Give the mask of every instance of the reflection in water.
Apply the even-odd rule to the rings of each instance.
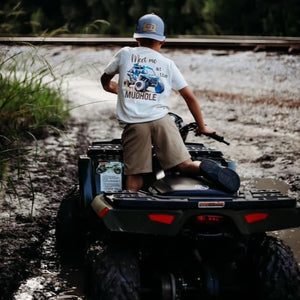
[[[289,246],[290,246],[298,263],[299,267],[300,265],[300,228],[296,228],[294,229],[290,229],[272,232],[271,235],[272,235],[282,240]]]
[[[55,234],[54,230],[50,230],[42,246],[43,257],[40,263],[40,268],[37,276],[28,278],[18,289],[14,295],[13,300],[42,300],[46,299],[55,300],[65,299],[72,300],[80,300],[87,299],[83,293],[83,276],[84,272],[80,270],[80,266],[72,268],[60,268],[59,266],[55,248]]]

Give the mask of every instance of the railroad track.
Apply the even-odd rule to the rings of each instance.
[[[262,37],[226,36],[202,36],[200,37],[189,37],[167,38],[167,42],[164,47],[169,48],[187,48],[210,49],[241,50],[264,51],[281,51],[291,53],[300,53],[300,38],[292,37],[288,38],[284,37]],[[36,45],[46,44],[86,46],[129,46],[136,45],[136,41],[132,38],[120,37],[105,37],[83,36],[66,36],[62,37],[0,37],[0,45],[3,44],[13,45],[18,44],[26,44],[28,43]]]

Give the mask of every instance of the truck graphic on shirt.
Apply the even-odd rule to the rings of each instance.
[[[162,93],[164,90],[164,86],[159,76],[156,75],[152,67],[141,65],[137,63],[136,62],[133,66],[127,73],[128,78],[124,83],[129,86],[134,86],[135,91],[142,92],[149,91],[149,88],[152,87],[156,93]]]

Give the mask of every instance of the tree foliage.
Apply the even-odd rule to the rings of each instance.
[[[300,0],[149,0],[145,1],[137,0],[55,0],[48,1],[32,0],[7,0],[0,3],[0,34],[32,34],[39,35],[43,33],[56,32],[59,27],[70,33],[74,34],[85,33],[124,36],[131,36],[138,18],[144,14],[153,12],[162,17],[166,24],[166,35],[205,35],[209,34],[218,35],[264,35],[287,36],[299,36],[300,30]]]

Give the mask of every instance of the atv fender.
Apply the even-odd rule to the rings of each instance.
[[[79,158],[78,162],[79,178],[79,184],[81,199],[81,203],[83,207],[87,207],[91,202],[93,199],[93,190],[92,183],[93,181],[91,177],[92,175],[92,162],[91,158],[86,155],[81,155]]]

